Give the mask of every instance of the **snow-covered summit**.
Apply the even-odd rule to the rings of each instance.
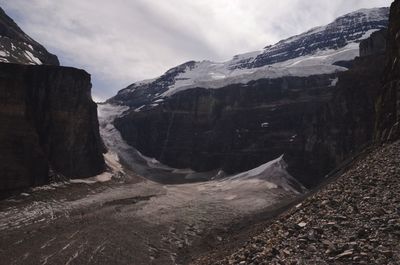
[[[313,54],[320,50],[340,49],[351,43],[357,43],[361,40],[368,37],[374,31],[387,27],[389,12],[389,8],[374,8],[372,9],[362,9],[345,15],[338,18],[328,25],[317,27],[299,35],[281,41],[274,45],[266,47],[262,54],[258,55],[252,63],[243,63],[240,67],[258,67],[284,61],[302,56]]]
[[[124,103],[136,107],[151,105],[158,105],[154,102],[162,98],[167,97],[184,90],[197,87],[202,88],[215,89],[225,87],[232,84],[245,84],[251,81],[261,79],[270,79],[288,76],[296,76],[300,77],[323,74],[329,74],[347,70],[344,62],[353,60],[359,53],[359,41],[369,37],[373,32],[386,27],[388,23],[389,8],[375,8],[373,9],[362,9],[340,17],[328,25],[314,28],[302,34],[281,41],[273,45],[265,47],[263,50],[237,55],[230,60],[225,62],[199,61],[200,62],[191,61],[178,66],[167,71],[164,75],[149,81],[135,83],[120,91],[111,101]]]

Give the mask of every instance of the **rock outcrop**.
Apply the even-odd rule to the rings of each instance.
[[[0,63],[0,121],[2,125],[0,129],[0,192],[44,184],[49,181],[49,172],[53,171],[72,178],[93,176],[103,171],[105,166],[102,154],[102,143],[99,135],[96,104],[92,101],[90,92],[91,88],[90,75],[83,71],[71,68],[54,66],[34,66]]]
[[[372,141],[375,121],[375,102],[381,87],[381,76],[384,63],[385,30],[373,33],[369,39],[364,38],[373,32],[387,26],[388,7],[353,12],[337,19],[331,24],[316,28],[278,43],[259,52],[238,55],[228,62],[220,63],[191,61],[171,69],[158,78],[135,83],[119,92],[109,103],[126,105],[131,109],[115,121],[115,126],[127,142],[145,155],[176,168],[191,168],[197,171],[207,171],[221,168],[229,174],[248,170],[284,154],[290,173],[308,187],[316,185],[326,174]],[[283,56],[277,59],[276,50]],[[251,78],[242,71],[249,71]],[[361,57],[353,60],[360,53]]]
[[[220,265],[237,264],[370,264],[400,264],[400,180],[399,175],[400,151],[400,143],[396,142],[383,148],[379,148],[361,160],[357,161],[353,166],[337,179],[279,217],[249,240],[240,248],[230,255],[222,259],[212,255],[203,257],[190,264],[195,265],[216,264]],[[226,242],[221,242],[222,247]]]
[[[386,51],[386,47],[387,29],[383,29],[375,32],[371,34],[369,38],[362,41],[361,40],[360,47],[360,57],[363,57],[380,53],[384,53]]]
[[[251,82],[245,85],[232,85],[217,90],[197,89],[187,90],[173,95],[158,105],[144,111],[133,111],[115,121],[115,125],[127,142],[148,156],[153,157],[171,166],[181,168],[189,167],[200,172],[220,168],[229,173],[243,171],[257,166],[284,153],[289,166],[289,172],[308,187],[315,185],[331,170],[372,142],[375,119],[375,102],[380,93],[385,58],[384,53],[380,48],[385,29],[374,34],[364,42],[361,54],[370,54],[356,59],[351,70],[337,74],[306,77],[287,77],[275,79],[265,79]]]
[[[352,69],[346,72],[340,73],[333,97],[329,102],[311,115],[304,116],[302,124],[304,129],[298,132],[300,144],[303,149],[303,153],[297,154],[296,159],[291,161],[289,171],[299,178],[304,179],[311,184],[316,184],[324,176],[343,162],[355,155],[373,142],[375,121],[376,117],[375,103],[382,90],[382,78],[385,61],[385,53],[380,49],[371,48],[367,55],[355,59]],[[386,30],[374,34],[363,43],[377,43],[382,41],[382,36]],[[367,54],[364,49],[360,49],[361,54]]]
[[[376,140],[381,141],[392,141],[400,138],[400,1],[395,1],[391,7],[389,31],[388,29],[387,59],[384,77],[384,85],[383,90],[376,103],[377,116],[375,136]]]
[[[0,8],[0,62],[4,62],[24,64],[34,64],[59,65],[58,57],[48,52],[42,45],[38,43],[22,31],[16,23]]]
[[[172,96],[158,106],[146,111],[131,111],[126,115],[115,120],[114,124],[128,144],[134,146],[145,155],[156,158],[160,161],[174,167],[181,168],[191,168],[197,171],[205,171],[220,168],[229,173],[240,172],[256,167],[285,153],[285,160],[288,161],[302,151],[297,139],[297,133],[302,127],[302,117],[310,115],[325,104],[332,95],[334,88],[332,84],[337,74],[306,77],[288,77],[277,79],[267,79],[251,82],[245,85],[234,85],[215,90],[199,89],[187,90]]]

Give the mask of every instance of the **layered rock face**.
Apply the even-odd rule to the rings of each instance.
[[[97,109],[96,104],[92,101],[90,93],[91,86],[89,74],[81,70],[71,68],[52,66],[31,66],[1,63],[0,68],[0,121],[2,125],[0,131],[0,192],[42,184],[48,182],[50,169],[69,177],[86,177],[95,175],[103,171],[105,166],[102,154],[102,145],[98,130]]]
[[[289,173],[309,187],[317,184],[328,173],[372,141],[375,121],[375,102],[381,91],[386,34],[385,30],[374,32],[368,40],[363,37],[386,26],[388,8],[355,11],[330,24],[293,37],[266,48],[262,53],[250,53],[236,56],[230,61],[224,63],[200,62],[188,62],[172,69],[159,78],[135,83],[119,92],[109,103],[126,105],[131,108],[125,115],[115,120],[115,125],[125,140],[144,154],[155,158],[168,165],[179,168],[191,168],[197,171],[205,171],[221,168],[228,173],[248,170],[284,154],[284,158],[289,166]],[[284,56],[275,62],[273,50],[285,51]],[[295,53],[295,47],[303,49],[300,54]],[[360,54],[360,58],[353,59]]]
[[[371,34],[371,35],[368,39],[361,41],[360,46],[360,57],[363,57],[380,53],[384,53],[386,51],[386,47],[387,29],[382,29]]]
[[[391,7],[389,31],[388,31],[387,58],[384,77],[384,85],[383,90],[376,103],[377,115],[375,136],[377,141],[392,141],[400,138],[400,61],[400,1],[395,0]]]
[[[297,138],[298,131],[302,128],[302,117],[313,114],[332,96],[336,74],[306,77],[288,77],[277,79],[265,79],[251,82],[246,85],[233,85],[217,90],[195,89],[182,92],[172,96],[162,104],[147,111],[139,112],[132,111],[127,115],[115,120],[115,125],[127,142],[137,148],[147,156],[154,157],[163,162],[174,167],[183,168],[189,167],[199,171],[207,171],[212,169],[221,168],[229,173],[244,171],[276,158],[284,153],[286,161],[301,151],[301,147],[298,143]]]
[[[264,161],[269,161],[284,153],[289,167],[289,172],[307,186],[312,186],[318,183],[322,177],[350,156],[372,142],[375,117],[374,105],[380,91],[384,62],[384,53],[378,50],[378,54],[370,50],[371,55],[355,59],[353,68],[349,71],[337,74],[306,77],[288,77],[270,80],[266,79],[252,82],[246,85],[233,85],[222,89],[214,90],[198,89],[185,91],[174,95],[162,104],[146,111],[131,112],[127,115],[116,120],[115,125],[127,142],[148,156],[156,158],[169,165],[180,168],[190,167],[198,171],[206,171],[220,167],[229,173],[243,171],[257,166]],[[371,37],[381,38],[382,32]]]
[[[374,55],[374,51],[368,51],[371,55],[358,58],[354,61],[352,70],[339,74],[339,80],[332,98],[327,104],[311,115],[303,117],[303,128],[299,135],[300,144],[303,149],[303,153],[298,154],[295,159],[290,162],[290,171],[296,176],[306,180],[308,183],[315,184],[326,174],[347,159],[351,157],[373,142],[374,134],[374,127],[376,116],[375,103],[381,92],[382,82],[382,77],[385,59],[385,54],[378,49]],[[380,41],[382,32],[374,35],[365,42],[372,43],[376,41],[372,39],[377,37]],[[360,53],[366,53],[361,48]]]
[[[40,44],[35,41],[23,32],[13,20],[0,8],[0,62],[18,63],[25,64],[32,64],[37,65],[41,64],[54,65],[59,65],[58,57],[50,53]]]

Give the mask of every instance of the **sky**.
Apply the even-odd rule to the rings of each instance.
[[[92,75],[92,92],[94,101],[102,101],[114,95],[121,89],[134,82],[159,76],[171,68],[190,60],[202,60],[225,61],[237,54],[259,50],[282,39],[301,33],[313,27],[327,24],[339,16],[363,8],[389,6],[392,0],[219,0],[36,0],[0,0],[0,5],[17,23],[25,32],[52,52],[58,56],[62,65],[84,69]]]

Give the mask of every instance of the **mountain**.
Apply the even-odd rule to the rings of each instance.
[[[384,85],[383,90],[376,103],[377,117],[375,127],[375,140],[384,142],[398,140],[400,137],[400,1],[395,1],[391,7],[389,31],[387,50],[386,66],[384,72]]]
[[[161,99],[187,89],[199,87],[204,88],[221,88],[233,84],[245,84],[251,81],[268,78],[272,79],[287,76],[308,76],[318,74],[329,74],[346,70],[349,62],[359,55],[359,42],[369,37],[372,32],[387,27],[389,8],[376,8],[374,9],[364,9],[339,17],[333,22],[325,26],[315,28],[302,34],[281,41],[274,45],[266,47],[262,50],[234,56],[232,60],[220,63],[208,61],[195,62],[190,61],[169,70],[163,75],[154,79],[137,82],[118,92],[116,96],[110,99],[109,102],[120,103],[138,108],[149,108],[161,101]]]
[[[400,159],[399,109],[400,73],[397,61],[400,54],[400,1],[396,0],[392,3],[389,28],[384,38],[388,40],[386,53],[383,57],[372,55],[370,50],[366,51],[369,57],[360,58],[357,69],[348,74],[348,78],[354,78],[380,57],[383,61],[379,72],[383,81],[383,86],[365,87],[373,95],[367,99],[375,102],[376,112],[375,127],[370,128],[369,134],[375,134],[375,145],[364,152],[357,160],[338,171],[336,176],[328,181],[300,203],[271,222],[267,222],[263,228],[256,231],[255,235],[242,246],[229,249],[222,247],[192,263],[197,265],[208,264],[277,264],[400,264],[400,251],[399,236],[393,237],[393,233],[399,235],[399,222],[400,208],[397,203],[400,199],[400,181],[399,167]],[[365,95],[361,85],[346,96],[346,89],[341,89],[338,100],[345,100],[344,106],[340,109],[341,113],[353,117],[360,116],[355,112],[345,110],[350,104],[363,101],[355,96]],[[370,48],[381,41],[382,36],[370,36],[374,38],[360,46]],[[349,119],[346,126],[356,127],[357,123]],[[220,261],[219,256],[214,254],[230,253]],[[336,102],[337,106],[342,102]],[[373,247],[370,242],[377,246]]]
[[[47,52],[45,48],[25,34],[1,9],[0,12],[0,88],[0,121],[1,125],[0,130],[0,198],[12,191],[48,183],[52,177],[60,176],[70,178],[77,178],[90,177],[101,173],[106,169],[102,152],[104,148],[100,137],[97,113],[97,105],[92,101],[90,75],[82,70],[59,66],[57,57]]]
[[[57,57],[49,52],[40,44],[24,33],[14,21],[0,8],[0,62],[38,65],[42,64],[51,65],[59,65],[59,61]]]
[[[382,54],[385,43],[384,33],[371,33],[384,29],[388,23],[388,8],[377,8],[360,10],[338,18],[331,24],[311,30],[268,47],[261,51],[239,55],[225,63],[201,62],[188,62],[168,71],[159,78],[135,83],[121,91],[107,102],[111,104],[128,106],[127,110],[113,122],[125,141],[146,156],[154,158],[167,165],[177,168],[189,168],[201,172],[219,169],[231,174],[255,168],[284,154],[289,173],[307,187],[315,185],[330,171],[368,142],[373,134],[359,137],[363,132],[369,131],[374,122],[374,91],[380,81],[380,70],[383,66]],[[354,60],[361,52],[364,58]],[[371,116],[362,114],[363,107]],[[354,66],[354,71],[346,74]],[[353,96],[360,97],[355,102]],[[359,121],[356,125],[349,121]],[[365,84],[369,89],[362,90]],[[348,137],[340,140],[344,134]],[[342,109],[344,103],[348,108]]]

